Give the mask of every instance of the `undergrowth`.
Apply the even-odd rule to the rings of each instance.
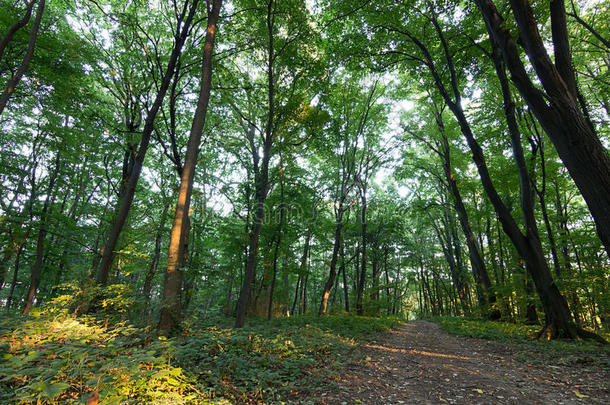
[[[28,317],[8,316],[0,320],[0,403],[13,404],[40,403],[45,404],[81,404],[94,396],[99,396],[99,404],[178,404],[279,403],[292,395],[309,391],[336,370],[344,359],[357,348],[358,341],[398,325],[401,321],[396,318],[374,318],[339,316],[316,317],[306,316],[275,319],[271,321],[252,319],[243,329],[237,330],[226,327],[227,321],[192,321],[178,337],[166,339],[142,328],[137,328],[127,322],[109,322],[89,316],[76,317],[67,311],[39,311]]]
[[[610,347],[601,345],[590,341],[575,341],[558,339],[549,341],[539,341],[530,337],[536,332],[540,330],[542,326],[536,325],[525,325],[525,324],[454,317],[432,317],[426,319],[438,323],[443,330],[454,335],[521,343],[537,347],[543,350],[592,353],[602,351],[610,353]],[[610,340],[610,334],[606,333],[602,333],[596,332],[607,340]]]

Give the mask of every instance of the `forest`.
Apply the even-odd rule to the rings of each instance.
[[[537,389],[531,373],[551,373],[555,366],[572,404],[610,402],[610,89],[610,2],[597,0],[0,0],[0,402],[9,404],[356,403],[553,403],[566,398]],[[521,353],[507,360],[507,377],[531,381],[530,394],[516,393],[493,378],[467,383],[468,376],[457,371],[445,380],[443,356],[455,359],[495,358],[484,342]],[[386,367],[400,380],[421,361],[421,375],[436,367],[438,382],[414,380],[412,390],[395,384],[381,397],[378,385],[361,383],[354,375]],[[468,394],[447,399],[466,383]],[[482,384],[498,384],[492,398]],[[461,369],[488,367],[480,360]],[[434,351],[437,357],[412,359]]]

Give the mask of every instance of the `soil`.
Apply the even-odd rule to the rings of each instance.
[[[331,385],[307,401],[322,404],[518,404],[610,404],[610,357],[608,353],[592,354],[563,353],[537,349],[534,345],[510,343],[482,339],[452,336],[441,330],[437,324],[423,321],[416,321],[403,325],[398,329],[382,335],[376,341],[371,341],[362,348],[362,358],[347,365]]]

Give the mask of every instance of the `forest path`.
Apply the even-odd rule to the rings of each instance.
[[[363,346],[363,361],[348,364],[336,381],[338,386],[319,394],[317,403],[328,404],[521,404],[610,404],[610,358],[605,354],[595,355],[595,359],[588,355],[569,353],[553,356],[537,350],[535,346],[453,336],[446,333],[433,323],[415,320],[396,329]]]

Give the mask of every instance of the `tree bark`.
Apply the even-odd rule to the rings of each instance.
[[[161,214],[159,226],[155,238],[155,243],[152,260],[148,271],[145,278],[142,290],[142,293],[148,304],[150,304],[152,285],[152,281],[156,273],[160,259],[161,247],[162,240],[165,229],[170,202],[168,198],[164,203],[163,209]]]
[[[14,92],[16,86],[17,86],[28,67],[34,53],[37,37],[45,6],[45,0],[39,0],[36,16],[29,36],[28,47],[25,55],[20,65],[15,73],[8,82],[5,91],[0,97],[0,114],[1,116],[10,98]],[[30,8],[28,13],[32,13]],[[3,48],[0,50],[3,52]]]
[[[267,58],[267,72],[268,98],[267,102],[268,112],[263,145],[263,157],[260,169],[258,167],[258,151],[253,142],[254,135],[252,132],[249,136],[255,169],[255,184],[256,204],[254,221],[250,235],[248,257],[243,283],[239,296],[236,314],[235,328],[240,328],[244,326],[247,308],[251,292],[257,262],[259,241],[265,210],[265,202],[267,197],[269,185],[269,165],[274,134],[275,104],[274,100],[275,94],[275,83],[274,64],[275,60],[274,43],[274,13],[275,0],[269,0],[266,17],[268,41]]]
[[[61,162],[60,152],[58,152],[56,157],[55,166],[50,176],[49,183],[44,204],[40,215],[39,232],[38,230],[36,249],[36,257],[31,269],[30,283],[27,294],[24,308],[22,312],[25,315],[29,314],[32,308],[37,289],[38,289],[42,273],[44,246],[47,232],[49,208],[55,198],[54,189],[55,183],[59,174]]]
[[[610,157],[579,104],[579,95],[575,84],[565,22],[565,10],[562,1],[557,0],[551,1],[551,21],[557,66],[553,64],[547,52],[530,5],[527,0],[511,0],[510,4],[519,30],[519,38],[539,79],[544,91],[540,90],[531,80],[521,60],[517,45],[507,28],[507,25],[492,0],[476,0],[490,34],[498,44],[507,67],[510,71],[512,80],[555,146],[558,153],[583,197],[595,221],[597,232],[610,257]]]
[[[183,26],[180,32],[176,37],[172,52],[160,86],[153,103],[146,117],[139,146],[127,184],[124,197],[118,201],[114,220],[109,230],[107,238],[100,251],[101,257],[101,263],[96,276],[96,283],[103,285],[107,283],[114,256],[114,251],[120,235],[129,213],[132,204],[151,136],[154,130],[154,122],[168,89],[183,46],[189,33],[199,0],[194,0],[185,19],[186,10],[180,17],[178,26]]]
[[[35,0],[30,0],[26,7],[25,13],[23,17],[10,26],[5,35],[0,42],[0,60],[1,62],[7,45],[12,39],[14,35],[18,30],[22,28],[29,22],[35,2]]]
[[[208,17],[202,64],[201,85],[197,106],[193,120],[182,170],[177,202],[172,229],[170,235],[168,258],[161,307],[160,319],[158,329],[160,333],[166,335],[179,324],[181,316],[181,301],[182,277],[186,254],[186,247],[190,226],[190,204],[198,155],[210,97],[211,87],[213,51],[218,19],[220,11],[222,0],[213,0],[211,6],[208,10]]]

